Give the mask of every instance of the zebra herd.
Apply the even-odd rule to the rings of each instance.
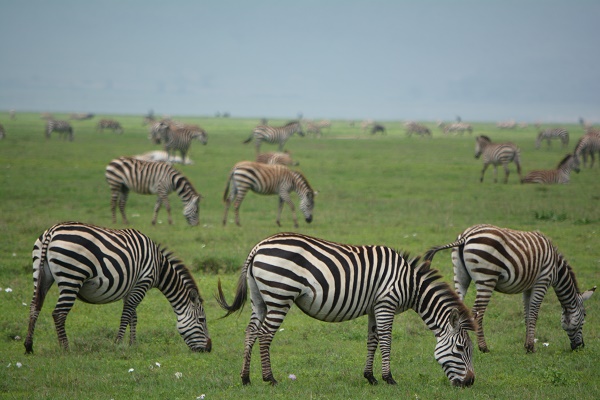
[[[518,231],[489,225],[476,225],[466,229],[454,242],[430,248],[421,259],[382,245],[361,246],[338,243],[297,233],[279,233],[259,241],[250,251],[242,267],[233,301],[228,303],[219,280],[216,300],[227,316],[242,310],[249,296],[252,310],[245,334],[241,379],[243,385],[249,384],[252,349],[258,338],[263,380],[273,385],[277,383],[272,370],[270,355],[271,342],[294,304],[308,316],[324,322],[341,322],[368,316],[367,354],[363,375],[371,385],[377,383],[373,370],[376,349],[381,353],[381,377],[387,384],[396,384],[389,366],[394,316],[410,309],[417,313],[436,338],[434,357],[453,386],[466,387],[474,385],[473,345],[468,332],[475,331],[480,352],[489,351],[483,332],[483,319],[493,291],[509,294],[523,293],[526,327],[525,350],[534,353],[534,334],[541,303],[549,287],[553,287],[562,307],[561,325],[566,332],[573,350],[584,346],[582,329],[585,315],[584,301],[591,297],[596,287],[580,293],[573,269],[548,238],[539,232]],[[136,229],[112,229],[76,222],[63,222],[50,227],[35,241],[32,252],[34,292],[31,303],[28,333],[24,343],[26,353],[32,353],[35,325],[48,291],[55,281],[60,294],[52,314],[60,346],[69,349],[64,321],[77,298],[92,304],[103,304],[123,300],[123,308],[116,342],[122,341],[129,326],[130,344],[136,341],[137,307],[149,289],[158,288],[169,301],[177,317],[177,329],[191,351],[210,352],[212,347],[202,298],[190,270],[170,252]],[[298,224],[290,192],[295,191],[300,199],[299,207],[307,223],[312,221],[316,193],[302,173],[289,167],[297,165],[283,148],[293,133],[304,135],[300,122],[294,121],[282,127],[257,126],[245,143],[255,141],[256,161],[238,161],[229,173],[223,196],[225,226],[229,209],[233,202],[236,224],[240,225],[239,208],[248,191],[280,196],[276,222],[279,227],[284,202],[290,207],[295,228]],[[105,167],[105,177],[111,191],[110,210],[115,224],[117,204],[124,224],[129,223],[124,209],[130,192],[157,195],[152,224],[156,223],[159,210],[164,205],[172,225],[168,195],[175,191],[183,203],[183,214],[190,226],[199,225],[200,196],[189,179],[167,162],[144,161],[131,157],[118,157]],[[162,120],[151,122],[149,139],[164,145],[169,155],[179,151],[184,162],[192,139],[207,144],[207,134],[201,127]],[[520,152],[514,143],[493,143],[488,136],[476,136],[475,156],[484,160],[480,181],[489,165],[493,165],[497,181],[497,166],[502,165],[508,182],[508,163],[514,162],[521,177]],[[526,175],[522,182],[567,183],[570,170],[578,170],[580,156],[591,155],[600,149],[594,136],[585,140],[579,141],[574,154],[566,156],[553,174],[539,171]],[[441,274],[430,266],[435,254],[443,249],[451,249],[454,268],[454,290],[441,279]],[[472,280],[477,291],[474,306],[470,310],[463,301]],[[69,129],[50,119],[46,132],[69,133]],[[278,144],[278,152],[260,153],[261,142]],[[427,135],[428,128],[406,125],[412,134]]]

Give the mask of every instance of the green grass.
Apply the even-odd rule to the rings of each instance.
[[[289,209],[283,209],[281,229],[275,225],[277,198],[248,194],[241,207],[241,228],[234,225],[232,212],[227,227],[221,225],[223,210],[222,197],[228,172],[236,161],[255,158],[253,145],[241,145],[259,120],[174,117],[203,126],[210,136],[207,147],[195,142],[189,154],[195,164],[179,167],[202,195],[199,227],[188,227],[182,215],[181,201],[172,194],[173,225],[168,226],[164,209],[159,214],[159,224],[151,226],[155,196],[130,195],[127,210],[132,226],[170,248],[191,267],[203,296],[214,350],[209,354],[191,354],[175,329],[175,315],[159,291],[151,291],[138,309],[138,342],[136,346],[114,345],[122,303],[99,306],[77,302],[66,323],[72,350],[65,354],[59,348],[51,315],[57,295],[53,286],[39,318],[34,339],[35,355],[23,355],[32,290],[31,251],[35,238],[57,221],[76,220],[111,227],[124,227],[111,222],[108,187],[104,178],[104,168],[112,158],[159,149],[150,143],[141,116],[107,116],[121,121],[125,134],[95,133],[96,121],[73,121],[75,141],[44,140],[44,121],[36,114],[19,114],[11,121],[5,111],[0,116],[8,137],[0,143],[0,323],[0,398],[158,398],[193,399],[204,393],[208,399],[271,398],[491,398],[596,398],[600,396],[600,295],[596,294],[586,305],[585,349],[571,353],[566,333],[560,328],[560,305],[551,289],[542,306],[536,336],[539,340],[536,354],[525,355],[521,297],[494,294],[486,316],[486,336],[491,354],[474,353],[476,383],[469,389],[453,389],[432,355],[436,339],[412,310],[398,316],[393,328],[392,371],[399,385],[371,387],[362,376],[366,353],[366,318],[339,324],[321,323],[292,308],[272,344],[273,371],[280,384],[273,389],[260,380],[260,356],[255,348],[251,372],[252,386],[242,387],[239,375],[242,361],[244,332],[250,313],[249,303],[241,314],[220,319],[223,314],[213,297],[219,278],[231,300],[241,264],[254,244],[275,232],[294,230]],[[473,158],[475,134],[486,133],[495,141],[511,140],[520,146],[524,171],[554,168],[566,152],[557,144],[535,150],[535,127],[501,132],[492,124],[476,123],[474,135],[445,136],[430,122],[434,139],[406,138],[400,121],[387,121],[387,136],[371,136],[343,121],[333,121],[333,127],[320,138],[293,136],[287,145],[314,189],[318,190],[312,225],[301,221],[298,232],[344,243],[386,245],[418,255],[433,246],[448,243],[470,224],[487,223],[523,230],[540,230],[551,238],[574,267],[582,291],[599,283],[600,168],[572,174],[570,186],[520,185],[513,164],[508,185],[492,183],[492,170],[488,169],[483,185],[479,181],[482,162]],[[439,253],[433,261],[447,282],[452,282],[450,252]],[[570,150],[583,132],[579,126],[572,125]],[[380,356],[376,356],[375,375],[380,376]],[[474,297],[472,287],[465,302],[471,307]],[[275,147],[263,143],[264,151]]]

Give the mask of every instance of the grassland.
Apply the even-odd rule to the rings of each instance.
[[[543,303],[536,336],[539,340],[536,354],[525,355],[521,297],[494,294],[485,319],[490,354],[474,353],[476,383],[469,389],[453,389],[432,356],[436,339],[412,310],[398,316],[393,330],[392,371],[399,385],[371,387],[361,375],[366,353],[366,318],[340,324],[319,323],[293,308],[271,346],[274,374],[281,384],[274,388],[261,383],[258,351],[253,358],[250,387],[242,387],[239,377],[249,306],[239,315],[219,320],[223,314],[213,297],[218,278],[231,299],[240,266],[254,244],[270,234],[294,229],[288,209],[284,209],[281,229],[275,225],[277,198],[249,194],[241,207],[241,227],[234,226],[232,212],[227,227],[222,226],[222,196],[228,172],[236,161],[254,158],[254,147],[241,144],[259,120],[175,117],[179,120],[201,124],[210,134],[207,147],[195,142],[189,155],[195,164],[179,167],[202,195],[199,227],[186,226],[179,199],[171,195],[174,225],[168,226],[164,209],[159,215],[160,224],[150,225],[155,197],[131,194],[127,208],[132,226],[173,250],[192,269],[204,298],[213,348],[211,354],[191,354],[175,330],[175,315],[159,291],[151,291],[138,310],[138,345],[114,345],[122,304],[98,306],[77,302],[66,323],[72,351],[65,354],[59,349],[51,315],[57,288],[51,290],[35,331],[34,355],[24,356],[23,339],[27,333],[28,305],[31,299],[31,249],[36,238],[48,227],[59,221],[74,220],[112,227],[124,226],[112,223],[104,168],[112,158],[159,149],[149,142],[140,116],[114,116],[124,127],[124,135],[95,132],[97,120],[73,121],[75,142],[61,142],[55,134],[50,140],[43,139],[44,121],[36,114],[19,114],[11,121],[5,111],[0,117],[8,136],[0,145],[0,398],[194,399],[204,393],[207,399],[272,398],[312,398],[335,399],[358,398],[600,398],[600,294],[588,301],[583,350],[571,353],[567,336],[560,326],[560,305],[551,290]],[[458,233],[475,223],[489,223],[510,228],[541,231],[551,238],[574,267],[582,291],[600,282],[600,167],[573,175],[569,185],[553,186],[520,185],[513,165],[508,184],[494,183],[489,169],[483,183],[478,183],[482,162],[473,158],[474,136],[485,132],[495,141],[510,140],[520,145],[524,171],[554,168],[566,152],[558,143],[535,150],[535,127],[502,132],[492,124],[474,124],[474,135],[444,136],[432,123],[433,138],[406,137],[400,121],[387,121],[387,135],[372,136],[343,121],[335,121],[322,138],[293,136],[287,146],[318,194],[312,224],[300,223],[299,232],[345,243],[387,245],[417,255],[433,246],[453,241]],[[453,281],[449,251],[437,254],[434,263],[449,283]],[[571,150],[582,131],[578,125],[571,125]],[[469,306],[475,297],[472,289],[466,299]]]

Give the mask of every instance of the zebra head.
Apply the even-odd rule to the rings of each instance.
[[[472,356],[473,344],[467,331],[474,330],[473,320],[468,314],[460,315],[458,309],[454,308],[450,313],[445,329],[438,338],[434,354],[436,359],[443,369],[446,375],[454,386],[465,387],[469,387],[474,383],[475,377],[472,361]]]
[[[189,225],[193,226],[197,226],[199,222],[199,209],[200,195],[193,195],[184,205],[183,214]]]
[[[193,136],[196,138],[204,145],[208,144],[207,143],[207,132],[202,129],[201,129]]]
[[[475,152],[475,158],[477,159],[480,157],[482,153],[484,148],[490,143],[491,143],[491,139],[485,135],[481,135],[476,137]]]
[[[571,343],[571,349],[573,350],[584,347],[584,343],[582,331],[582,328],[584,324],[586,315],[583,302],[591,297],[597,287],[595,285],[593,288],[582,293],[577,294],[575,301],[575,308],[571,310],[563,307],[561,318],[561,326],[566,331]]]
[[[313,218],[312,214],[314,206],[314,200],[315,192],[311,189],[309,187],[305,194],[301,197],[300,204],[300,208],[304,216],[307,223],[311,223]]]
[[[205,312],[203,308],[203,301],[199,294],[196,290],[190,290],[187,299],[187,303],[184,307],[183,313],[177,313],[177,328],[184,341],[192,351],[201,352],[210,352],[212,348],[212,342],[208,334]]]

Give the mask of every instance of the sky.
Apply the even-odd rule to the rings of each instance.
[[[0,0],[0,110],[47,112],[144,115],[151,110],[157,115],[188,116],[210,116],[227,112],[233,117],[335,119],[351,119],[448,121],[460,116],[463,121],[578,122],[579,118],[600,123],[600,1],[594,0],[293,0],[198,0],[194,1],[118,0]]]

